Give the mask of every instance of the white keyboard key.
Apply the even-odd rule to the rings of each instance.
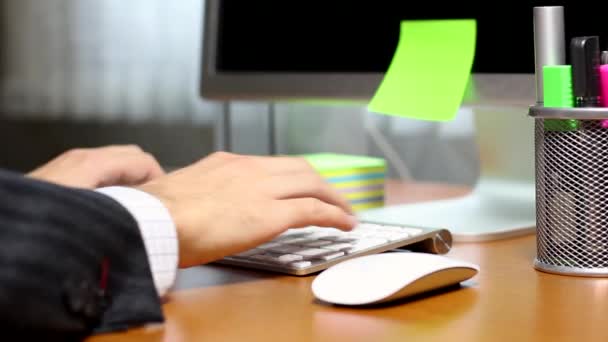
[[[303,249],[296,251],[293,252],[293,254],[301,255],[307,259],[312,258],[317,258],[322,256],[325,255],[333,253],[333,251],[325,249],[311,248],[307,248],[309,249]]]
[[[289,264],[292,268],[299,269],[305,268],[310,266],[313,264],[309,261],[297,261],[290,264]]]
[[[330,235],[334,235],[343,233],[345,231],[343,231],[339,229],[328,227],[317,227],[315,231],[314,229],[314,232],[319,232]]]
[[[302,249],[302,247],[294,245],[284,244],[286,245],[279,245],[268,250],[275,253],[286,254],[290,254],[294,252]]]
[[[346,254],[343,252],[337,252],[327,255],[325,255],[319,258],[325,261],[333,260],[334,259],[342,256]]]
[[[307,234],[306,236],[295,238],[286,239],[279,242],[286,244],[304,244],[310,242],[316,241],[318,239],[310,238]]]
[[[371,248],[373,246],[367,245],[355,245],[349,249],[344,251],[345,253],[350,254],[354,254],[361,251]]]
[[[304,227],[306,228],[301,228],[289,229],[281,234],[281,236],[285,236],[299,234],[306,234],[317,231],[318,229],[319,228],[311,227]]]
[[[300,255],[290,254],[286,254],[278,257],[277,260],[280,263],[287,264],[295,261],[299,261],[303,260],[303,257]]]
[[[320,247],[332,244],[332,241],[320,240],[316,240],[316,241],[305,243],[304,246],[311,247]]]
[[[351,231],[353,233],[355,233],[365,235],[373,234],[378,232],[381,231],[379,228],[371,227],[362,227],[360,228],[356,228]]]
[[[353,231],[351,232],[345,233],[343,236],[343,238],[349,238],[356,239],[360,239],[365,237],[364,234],[361,234]]]
[[[330,245],[322,246],[323,249],[326,249],[334,251],[342,251],[347,250],[353,247],[353,245],[349,243],[337,243]]]
[[[364,250],[381,245],[383,245],[375,242],[366,241],[362,241],[358,243],[353,245],[350,249],[346,250],[347,253],[350,254]]]
[[[308,238],[313,239],[321,239],[324,237],[330,236],[334,234],[324,231],[327,229],[322,229],[320,230],[312,233],[307,236]]]
[[[367,232],[361,233],[362,237],[361,239],[366,239],[381,238],[383,235],[384,234],[380,231],[376,231],[372,232]]]
[[[275,258],[271,255],[267,254],[257,254],[259,255],[254,255],[250,257],[248,257],[252,260],[263,262],[270,262],[274,263],[277,262]]]

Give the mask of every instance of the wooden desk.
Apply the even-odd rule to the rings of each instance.
[[[608,279],[598,279],[552,275],[533,270],[532,262],[536,252],[534,235],[493,242],[456,244],[448,256],[480,264],[481,272],[461,288],[442,292],[393,305],[364,309],[335,307],[315,302],[309,287],[315,276],[303,277],[284,276],[221,266],[203,266],[182,271],[178,277],[177,288],[164,308],[167,322],[162,326],[91,338],[93,342],[114,341],[264,341],[564,341],[608,341]],[[391,203],[434,198],[458,196],[467,191],[463,188],[422,185],[399,185],[394,183],[389,186],[388,198]]]

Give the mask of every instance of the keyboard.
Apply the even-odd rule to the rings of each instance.
[[[445,254],[452,248],[452,234],[446,229],[430,228],[369,222],[361,222],[351,232],[345,232],[334,228],[308,227],[288,230],[271,241],[244,252],[221,259],[217,263],[277,272],[295,275],[306,275],[320,271],[342,261],[359,256],[383,252],[394,249],[403,248],[414,251],[419,251],[437,254]]]

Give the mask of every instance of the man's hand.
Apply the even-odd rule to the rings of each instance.
[[[159,198],[165,204],[172,216],[177,227],[180,250],[180,266],[185,267],[213,261],[254,247],[273,238],[287,229],[311,225],[336,227],[345,230],[351,230],[356,223],[348,202],[303,159],[284,157],[264,157],[242,156],[220,152],[212,155],[190,166],[156,179],[138,188]]]
[[[91,189],[104,186],[121,185],[138,185],[165,174],[163,170],[153,156],[143,151],[139,147],[132,145],[110,146],[106,147],[74,149],[66,152],[28,174],[30,177],[67,186]]]

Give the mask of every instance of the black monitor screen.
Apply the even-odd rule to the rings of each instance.
[[[604,49],[608,38],[607,7],[602,1],[508,1],[504,2],[482,1],[454,1],[457,5],[445,5],[432,1],[426,1],[427,6],[418,1],[248,1],[223,0],[220,8],[217,70],[225,72],[346,72],[365,72],[376,73],[386,71],[393,55],[399,37],[400,21],[410,19],[458,19],[472,18],[477,20],[477,45],[473,71],[477,73],[534,73],[532,8],[536,6],[565,5],[566,34],[567,42],[572,36],[599,35]]]

